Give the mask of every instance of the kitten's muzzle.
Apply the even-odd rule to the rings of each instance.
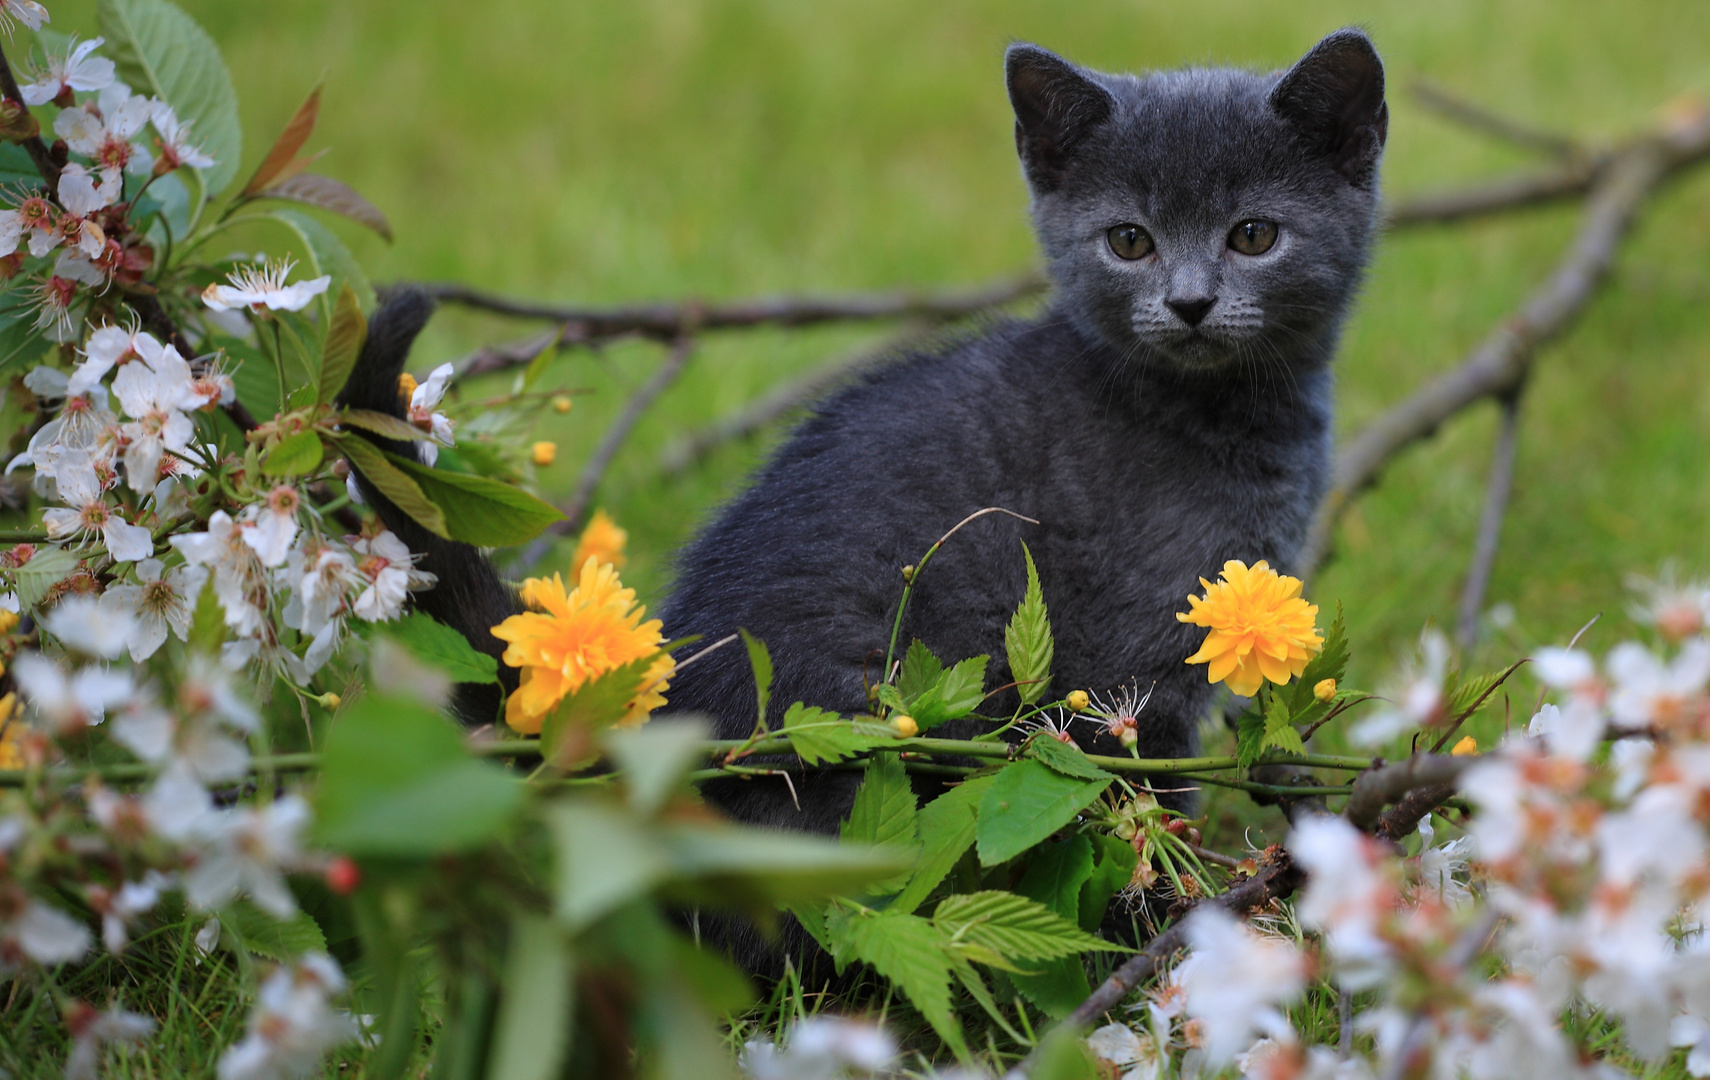
[[[1190,327],[1197,327],[1218,300],[1215,296],[1168,297],[1164,303]]]

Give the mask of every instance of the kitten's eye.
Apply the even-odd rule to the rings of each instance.
[[[1255,256],[1268,251],[1274,244],[1278,234],[1278,226],[1273,222],[1261,220],[1250,220],[1238,224],[1229,234],[1228,245],[1231,249],[1246,255]]]
[[[1124,223],[1108,229],[1107,237],[1110,248],[1119,257],[1126,260],[1137,260],[1152,252],[1154,246],[1152,239],[1144,229],[1137,225]]]

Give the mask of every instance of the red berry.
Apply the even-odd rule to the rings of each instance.
[[[337,895],[349,895],[357,888],[361,880],[361,871],[355,862],[347,856],[340,855],[333,858],[326,867],[325,879],[330,889]]]

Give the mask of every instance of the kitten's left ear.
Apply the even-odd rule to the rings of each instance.
[[[1370,186],[1387,134],[1388,111],[1384,96],[1383,65],[1370,39],[1359,29],[1347,28],[1328,35],[1279,80],[1269,98],[1274,111],[1294,124],[1330,161],[1331,165],[1357,187]]]

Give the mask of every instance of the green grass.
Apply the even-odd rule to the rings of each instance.
[[[1373,33],[1389,64],[1393,113],[1385,181],[1392,196],[1429,190],[1530,164],[1526,157],[1446,124],[1408,98],[1404,86],[1421,75],[1519,118],[1597,139],[1645,126],[1671,98],[1710,92],[1710,8],[1694,0],[1644,2],[1244,0],[1073,5],[1015,0],[835,4],[785,0],[514,0],[500,4],[303,0],[284,5],[181,0],[224,47],[241,98],[249,169],[310,86],[325,78],[320,168],[357,186],[392,217],[396,245],[338,226],[377,280],[453,279],[520,296],[592,302],[965,284],[1011,274],[1036,264],[1000,77],[1000,50],[1013,38],[1036,40],[1094,66],[1135,69],[1206,61],[1281,67],[1331,28],[1357,21]],[[1710,321],[1710,173],[1689,176],[1649,206],[1607,289],[1566,339],[1544,353],[1526,399],[1516,486],[1489,598],[1518,612],[1515,639],[1481,644],[1468,667],[1497,667],[1529,643],[1564,640],[1594,613],[1606,613],[1590,641],[1600,652],[1626,634],[1621,576],[1677,557],[1685,570],[1710,570]],[[1378,255],[1340,357],[1340,430],[1349,433],[1461,356],[1550,269],[1575,225],[1572,208],[1392,236]],[[1428,620],[1451,626],[1477,519],[1495,423],[1493,407],[1479,406],[1398,463],[1345,521],[1338,558],[1310,589],[1321,604],[1343,601],[1356,651],[1350,682],[1372,688]],[[655,599],[669,585],[669,555],[762,457],[768,442],[725,449],[689,477],[663,482],[654,467],[664,443],[874,335],[871,330],[715,335],[616,461],[598,498],[632,532],[630,582]],[[659,356],[652,346],[628,345],[559,361],[565,382],[598,390],[559,423],[560,461],[542,474],[552,492],[567,492],[588,449]],[[422,340],[418,369],[532,328],[447,310]],[[1276,820],[1223,793],[1210,803],[1222,838]],[[93,31],[91,0],[54,2],[55,29]],[[1497,707],[1470,728],[1485,743],[1503,724]],[[234,1023],[221,1010],[196,1029],[208,1040]],[[1522,715],[1533,691],[1522,683],[1513,706]]]

